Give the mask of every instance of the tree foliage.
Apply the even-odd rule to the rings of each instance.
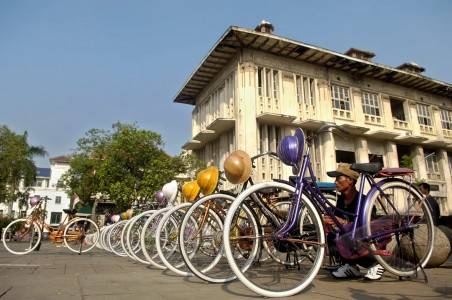
[[[94,196],[101,195],[115,202],[119,211],[127,209],[134,200],[140,199],[146,201],[152,200],[154,193],[178,174],[184,173],[193,166],[194,159],[189,155],[170,156],[163,151],[163,141],[161,135],[155,132],[138,128],[136,125],[117,123],[113,125],[111,131],[92,129],[86,133],[85,137],[78,140],[76,150],[73,154],[70,164],[70,170],[64,175],[63,180],[70,194],[76,193],[83,202],[92,201]]]
[[[18,199],[24,201],[28,200],[29,188],[22,191],[19,190],[20,184],[22,180],[25,187],[26,187],[32,184],[36,177],[36,167],[33,158],[36,156],[44,156],[47,154],[43,147],[30,146],[27,141],[28,137],[27,131],[22,134],[18,134],[12,131],[6,126],[0,124],[0,202],[6,202],[11,203]]]

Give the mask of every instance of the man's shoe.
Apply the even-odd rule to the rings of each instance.
[[[376,264],[376,265],[372,267],[367,270],[367,274],[364,275],[364,279],[369,280],[380,280],[385,270],[380,264]]]
[[[333,277],[340,279],[353,278],[361,277],[361,274],[358,267],[348,264],[344,264],[335,271],[331,273]]]

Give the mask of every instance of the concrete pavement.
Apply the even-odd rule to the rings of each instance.
[[[57,248],[53,245],[45,243],[40,251],[23,256],[15,256],[10,254],[0,245],[0,300],[52,299],[65,300],[75,299],[79,300],[122,299],[194,299],[201,300],[244,299],[263,298],[250,291],[239,282],[220,285],[204,283],[196,278],[185,278],[174,275],[166,271],[155,270],[125,258],[121,258],[97,249],[91,253],[83,255],[72,254],[65,248]],[[401,281],[389,275],[385,276],[381,281],[371,282],[360,280],[337,281],[323,270],[316,278],[310,288],[289,299],[437,299],[452,298],[452,260],[450,260],[440,268],[427,270],[429,283],[425,284],[422,280],[413,280]]]

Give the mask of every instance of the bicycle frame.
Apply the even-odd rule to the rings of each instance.
[[[318,187],[314,172],[312,168],[310,156],[310,143],[308,142],[307,148],[302,160],[301,168],[298,174],[298,179],[295,188],[295,195],[290,208],[287,220],[276,233],[277,237],[282,239],[287,237],[289,233],[294,227],[297,221],[297,217],[302,207],[301,195],[304,193],[313,200],[313,203],[320,213],[327,214],[333,221],[342,234],[346,231],[344,227],[339,221],[334,213],[336,210],[347,215],[353,216],[354,220],[352,224],[351,238],[355,239],[359,222],[363,225],[367,223],[366,216],[362,212],[366,210],[369,204],[368,199],[377,192],[380,192],[384,197],[388,199],[380,187],[390,179],[386,178],[376,183],[372,175],[366,174],[360,174],[359,196],[357,206],[354,213],[347,212],[333,206],[324,196]],[[364,186],[367,181],[371,187],[367,197],[363,199]],[[364,238],[370,240],[376,238],[381,237],[381,233]],[[410,226],[404,226],[398,230],[406,230]],[[389,201],[387,202],[394,208],[393,202]],[[309,170],[310,177],[305,177]],[[366,200],[366,204],[361,202]]]

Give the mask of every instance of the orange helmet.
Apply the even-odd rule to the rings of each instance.
[[[252,163],[250,158],[248,154],[241,150],[236,150],[230,154],[227,158],[224,163],[224,169],[226,177],[231,183],[236,184],[242,183],[246,181],[250,177],[252,169]]]
[[[185,182],[182,187],[182,194],[185,199],[190,202],[195,200],[199,194],[200,190],[200,188],[196,181],[188,181],[190,182]]]
[[[212,194],[216,188],[218,184],[219,175],[219,171],[217,167],[213,166],[212,166],[200,171],[197,176],[197,183],[199,186],[203,195],[206,196]]]

